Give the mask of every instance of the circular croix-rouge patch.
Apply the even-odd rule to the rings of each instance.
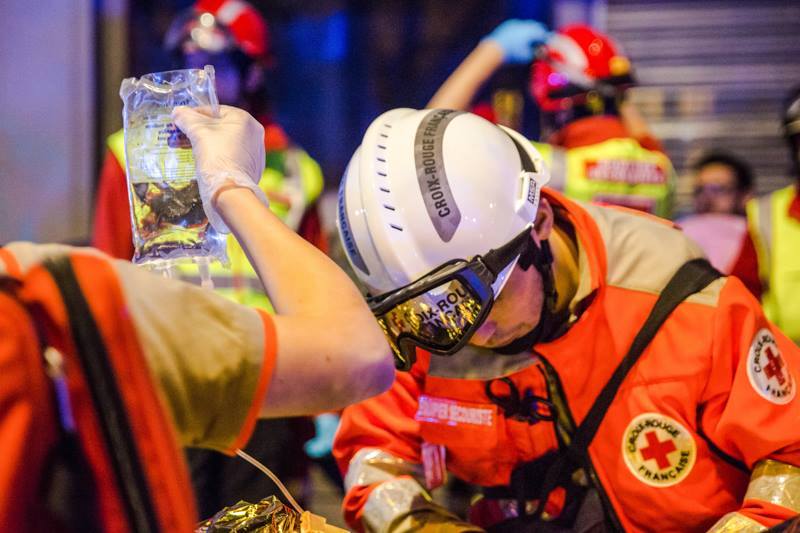
[[[685,478],[692,469],[696,458],[696,445],[694,439],[687,429],[671,417],[658,413],[644,413],[635,417],[626,428],[622,442],[622,452],[626,464],[635,477],[647,485],[658,487],[666,487],[677,484]]]
[[[772,332],[765,328],[761,328],[756,334],[750,347],[747,362],[747,370],[749,381],[757,393],[766,399],[777,404],[785,404],[791,401],[796,393],[796,386],[794,378],[779,350]]]

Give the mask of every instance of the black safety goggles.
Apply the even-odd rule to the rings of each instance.
[[[417,346],[437,355],[451,355],[463,347],[485,320],[493,305],[495,298],[492,286],[502,271],[534,245],[531,235],[531,225],[504,245],[469,260],[457,259],[448,262],[411,283],[390,292],[368,299],[369,306],[376,317],[394,353],[396,367],[401,370],[409,370],[415,361]]]

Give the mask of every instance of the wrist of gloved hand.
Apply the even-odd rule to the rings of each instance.
[[[204,210],[212,226],[222,234],[230,231],[217,209],[216,198],[220,191],[227,187],[239,187],[251,190],[264,205],[268,205],[268,200],[257,184],[261,177],[265,164],[264,127],[247,112],[237,108],[228,106],[220,106],[218,114],[214,114],[208,107],[193,108],[178,106],[172,112],[175,124],[190,138],[197,174],[197,179]]]
[[[520,64],[532,62],[534,58],[536,47],[544,43],[550,36],[550,32],[544,24],[531,20],[510,19],[497,26],[483,41],[491,41],[502,49],[505,63]]]
[[[250,190],[259,200],[262,204],[268,207],[269,202],[263,190],[246,174],[237,171],[227,172],[219,172],[203,175],[198,181],[203,208],[210,223],[218,233],[230,233],[230,230],[218,210],[216,201],[218,196],[221,192],[230,188],[242,188]]]

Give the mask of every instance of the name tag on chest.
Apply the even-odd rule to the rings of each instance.
[[[482,441],[484,445],[489,441],[497,441],[497,406],[493,404],[482,404],[457,400],[421,395],[415,418],[420,424],[423,438],[428,442],[453,446],[468,446],[471,442],[477,445],[476,439]]]

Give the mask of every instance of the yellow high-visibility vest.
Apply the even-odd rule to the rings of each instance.
[[[634,138],[614,138],[595,144],[567,149],[543,143],[532,142],[542,155],[551,172],[550,187],[563,192],[568,197],[582,201],[612,204],[640,209],[667,219],[672,215],[675,178],[675,171],[669,159],[664,153],[644,148]]]
[[[289,199],[291,206],[273,198],[270,202],[270,209],[290,227],[297,231],[305,207],[314,202],[321,194],[324,186],[324,181],[320,167],[305,151],[298,147],[290,146],[284,150],[267,150],[266,166],[258,185],[269,197],[272,192]],[[211,263],[210,268],[211,277],[217,292],[241,304],[259,307],[272,311],[272,307],[266,295],[265,290],[241,246],[231,233],[227,238],[227,252],[230,264],[226,268],[218,262]],[[125,168],[124,140],[123,129],[107,137],[107,145],[123,169]],[[200,277],[198,266],[191,264],[182,264],[177,267],[181,278],[199,285]]]
[[[758,259],[759,275],[762,285],[762,303],[766,316],[796,343],[800,344],[800,222],[789,215],[789,208],[797,193],[795,185],[791,185],[767,195],[748,201],[746,208],[749,230],[754,242]]]

